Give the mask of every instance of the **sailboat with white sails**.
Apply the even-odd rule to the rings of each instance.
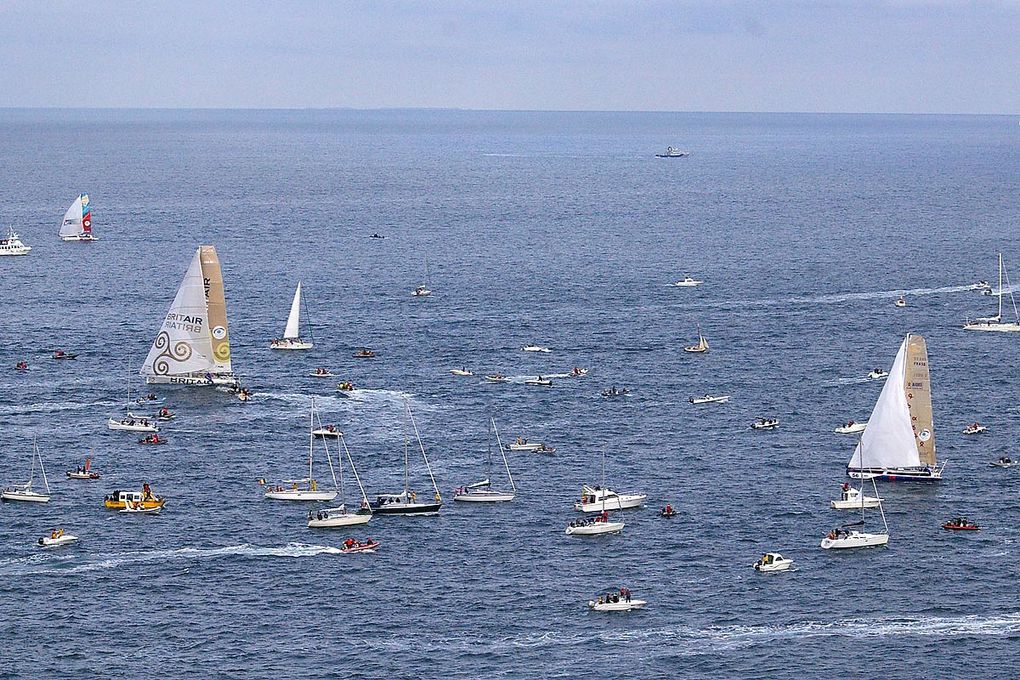
[[[317,416],[314,397],[311,399],[308,441],[308,476],[301,479],[290,479],[282,480],[283,484],[288,486],[267,484],[264,494],[265,499],[296,501],[331,501],[339,495],[339,488],[334,467],[329,452],[325,437],[320,439],[325,451],[325,457],[330,470],[334,485],[333,490],[319,488],[317,480],[313,477],[314,446],[316,438],[313,433]]]
[[[698,328],[699,340],[698,344],[684,347],[684,351],[688,353],[707,353],[710,348],[708,341],[703,334],[699,323],[696,328]]]
[[[368,523],[371,519],[372,514],[365,491],[342,433],[340,433],[337,455],[340,484],[340,506],[309,511],[307,526],[311,528],[329,528],[360,525]],[[361,493],[361,501],[359,509],[353,513],[348,510],[345,500],[345,484],[343,454],[345,454]],[[328,446],[326,446],[328,458]]]
[[[1020,316],[1003,262],[1001,251],[998,255],[999,276],[998,287],[995,293],[998,299],[998,311],[995,316],[979,318],[968,322],[962,327],[966,330],[993,332],[1020,332]],[[1003,322],[1003,294],[1008,294],[1014,313],[1014,321]]]
[[[59,231],[60,240],[67,241],[91,242],[98,240],[94,235],[92,229],[92,223],[91,208],[88,194],[83,193],[76,198],[66,212],[62,221]]]
[[[460,488],[455,492],[454,501],[463,502],[508,502],[514,500],[516,492],[516,487],[512,477],[504,449],[494,419],[490,417],[490,425],[488,437],[488,443],[487,460],[488,464],[486,477],[480,481],[472,483]],[[494,433],[511,488],[510,492],[492,488],[492,460],[491,441]]]
[[[232,371],[230,345],[222,274],[215,246],[199,246],[140,371],[148,384],[167,384],[193,386],[213,385],[237,388],[240,384]]]
[[[409,403],[405,402],[405,414],[413,428],[414,433],[434,490],[434,495],[432,501],[419,501],[416,492],[411,490],[409,480],[409,438],[405,432],[404,445],[404,489],[401,493],[393,494],[377,494],[376,499],[370,506],[375,514],[412,515],[429,515],[438,514],[442,505],[442,498],[435,480],[432,469],[420,437],[419,432],[410,409]]]
[[[872,479],[928,481],[939,481],[947,461],[937,461],[931,397],[930,377],[925,339],[920,335],[908,333],[900,347],[887,380],[847,468],[847,474],[853,479]],[[868,466],[864,465],[862,457],[865,448],[868,452]]]
[[[30,477],[29,481],[23,484],[15,484],[0,491],[0,500],[12,502],[26,502],[49,503],[51,494],[41,455],[36,441],[33,441],[33,448]],[[36,462],[37,459],[45,491],[44,493],[33,490],[33,484],[35,480]]]
[[[271,341],[270,348],[277,350],[307,350],[312,348],[311,330],[309,325],[309,340],[303,340],[300,336],[300,316],[302,283],[298,282],[286,324],[283,339],[275,339]]]

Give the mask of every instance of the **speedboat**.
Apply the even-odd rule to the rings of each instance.
[[[77,358],[77,354],[67,353],[61,350],[57,350],[53,353],[52,358],[56,360],[74,360]]]
[[[165,403],[165,398],[159,397],[152,393],[142,396],[135,400],[135,403],[141,405],[161,405]]]
[[[620,588],[618,592],[610,592],[588,601],[588,608],[593,611],[600,612],[612,612],[629,611],[642,609],[646,606],[647,602],[643,600],[632,598],[630,590],[626,588]]]
[[[627,388],[617,389],[615,386],[608,389],[602,390],[601,396],[605,398],[610,398],[621,397],[630,395],[630,390]]]
[[[647,499],[647,494],[619,494],[610,489],[596,486],[583,485],[581,500],[574,503],[574,509],[586,513],[601,512],[605,510],[618,510],[641,507]]]
[[[108,418],[108,429],[137,432],[156,433],[160,429],[145,418],[137,418],[129,413],[129,417],[119,420],[112,418]]]
[[[11,256],[26,255],[32,248],[24,244],[20,239],[17,233],[13,229],[12,225],[8,231],[6,238],[0,238],[0,256]]]
[[[730,397],[729,395],[719,396],[715,396],[707,394],[701,397],[690,397],[688,401],[692,404],[719,403],[725,403],[729,401]]]
[[[764,573],[770,573],[786,571],[793,565],[793,560],[785,557],[778,553],[770,553],[763,554],[761,558],[752,565],[755,570]]]
[[[880,368],[876,368],[867,374],[868,379],[874,380],[887,378],[889,374],[886,370]]]
[[[71,544],[81,540],[77,536],[67,533],[62,528],[52,531],[50,535],[39,538],[37,544],[42,547],[57,547]]]
[[[330,424],[311,431],[311,434],[315,436],[326,437],[340,437],[344,434],[334,425]]]
[[[987,290],[990,292],[991,288],[990,284],[984,280],[980,280],[980,281],[970,287],[975,290],[980,290],[984,291]]]
[[[533,453],[538,453],[551,454],[555,453],[556,449],[554,447],[550,447],[544,444],[540,444],[538,447],[532,450]]]
[[[571,521],[565,529],[565,535],[581,535],[586,536],[607,534],[621,532],[625,525],[624,522],[610,521],[605,513],[593,519],[585,518]]]
[[[510,378],[500,373],[499,373],[485,375],[485,379],[489,382],[498,383],[507,383],[512,382]]]
[[[977,531],[981,528],[976,524],[962,517],[957,517],[943,524],[942,528],[946,530],[961,531]]]
[[[851,420],[839,427],[835,428],[834,432],[838,434],[855,434],[864,431],[867,426],[867,421],[863,422],[858,422]]]
[[[698,280],[694,278],[689,275],[685,275],[683,279],[676,281],[673,285],[676,287],[695,287],[702,284],[704,282],[702,280]]]
[[[1008,468],[1017,465],[1018,461],[1012,461],[1012,459],[1006,456],[1002,456],[998,460],[989,464],[992,466],[1003,468]]]
[[[509,449],[513,451],[535,451],[544,446],[544,444],[538,443],[532,443],[521,437],[518,437],[517,440],[509,444]]]
[[[312,528],[327,528],[359,525],[368,523],[372,517],[371,509],[363,508],[354,513],[349,512],[344,504],[337,507],[309,511],[307,518],[307,527]]]
[[[380,544],[380,542],[370,538],[363,542],[359,542],[349,538],[341,547],[341,552],[346,553],[371,552],[376,550]]]
[[[452,369],[449,371],[452,375],[457,376],[462,376],[464,377],[473,376],[473,373],[466,369],[463,368],[459,369]]]
[[[905,307],[907,306],[907,302],[902,294],[894,303],[895,306],[900,308]]]
[[[976,422],[969,425],[962,430],[962,434],[970,435],[982,433],[987,431],[987,427]]]
[[[551,386],[552,382],[550,379],[544,378],[541,376],[537,376],[536,378],[528,379],[524,381],[524,385],[539,386]]]
[[[551,353],[552,350],[550,348],[533,344],[529,344],[520,348],[525,352],[530,352]]]
[[[830,505],[832,509],[850,509],[855,510],[863,508],[871,508],[878,507],[883,499],[864,495],[862,491],[845,482],[842,486],[840,499],[830,501]]]
[[[438,496],[431,501],[419,502],[414,491],[395,494],[377,494],[376,500],[370,504],[373,513],[382,515],[386,514],[413,515],[431,515],[436,514],[441,510],[442,502]]]
[[[836,529],[831,531],[820,543],[820,547],[824,549],[846,549],[879,546],[888,544],[889,538],[888,533],[870,533],[854,530]]]
[[[174,419],[176,416],[176,414],[165,407],[162,407],[156,414],[154,418],[161,421],[168,421]]]
[[[655,154],[655,157],[660,158],[676,158],[688,156],[690,152],[670,146],[668,146],[665,152]]]
[[[336,498],[339,494],[338,490],[320,489],[316,480],[307,478],[299,480],[284,480],[284,483],[290,483],[289,487],[278,485],[265,485],[264,499],[291,501],[330,501]]]
[[[100,478],[100,473],[93,470],[84,471],[79,469],[75,471],[66,471],[66,479],[89,480],[95,480]]]
[[[324,378],[334,377],[334,374],[327,369],[323,368],[318,368],[309,374],[311,377]]]
[[[751,429],[760,430],[773,430],[778,428],[779,424],[779,420],[776,418],[758,418],[750,425]]]
[[[147,483],[143,485],[142,491],[126,491],[116,490],[104,497],[104,508],[114,510],[122,510],[126,508],[129,503],[134,507],[149,508],[161,508],[165,503],[165,498],[161,496],[155,496],[151,491]]]
[[[375,352],[367,348],[362,348],[353,354],[353,358],[375,358],[376,356]]]

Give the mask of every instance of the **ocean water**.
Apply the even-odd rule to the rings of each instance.
[[[1018,456],[1017,337],[961,331],[965,318],[994,314],[994,300],[966,288],[979,279],[994,280],[999,249],[1020,277],[1020,128],[1008,117],[526,113],[442,111],[146,112],[0,111],[1,224],[12,224],[34,251],[26,258],[0,258],[0,483],[25,481],[35,437],[55,496],[47,506],[0,506],[0,677],[110,674],[152,668],[167,676],[340,677],[562,677],[594,672],[613,677],[828,677],[866,672],[884,677],[1015,677],[1020,654],[1020,600],[1016,588],[1020,470],[989,467],[999,455]],[[836,555],[817,546],[825,531],[853,516],[828,509],[855,443],[832,428],[868,416],[882,384],[864,379],[871,367],[889,367],[906,331],[928,338],[938,451],[949,463],[941,486],[881,486],[892,539],[888,547]],[[248,405],[210,389],[158,389],[179,417],[163,429],[171,444],[152,449],[104,426],[143,385],[138,370],[196,247],[215,244],[223,266],[235,369],[256,395]],[[405,398],[410,403],[447,504],[436,517],[377,517],[363,530],[306,529],[307,505],[264,501],[255,479],[303,476],[309,399],[315,395],[324,419],[342,426],[369,494],[402,489]],[[453,488],[483,476],[489,416],[507,441],[519,435],[557,447],[555,455],[509,454],[519,493],[514,503],[475,508],[452,502]],[[603,450],[610,486],[649,494],[647,508],[624,512],[624,533],[596,539],[563,535],[582,484],[600,481]],[[315,349],[306,353],[272,353],[298,280],[303,281]],[[102,509],[103,494],[145,482],[170,499],[159,517],[128,517]],[[66,206],[83,190],[91,195],[97,244],[61,243],[55,233]],[[646,612],[607,616],[588,613],[586,599],[622,584],[650,603]],[[321,365],[367,389],[349,400],[307,373]],[[766,549],[797,560],[791,573],[759,576],[749,566]],[[84,538],[77,547],[42,552],[34,541],[58,525]],[[104,478],[87,484],[62,477],[91,453]],[[554,378],[550,388],[524,386],[523,376],[563,374],[575,365],[591,368],[584,379]],[[962,513],[983,525],[976,535],[945,533],[939,524]],[[382,541],[375,554],[337,554],[348,535]],[[705,357],[683,354],[699,323],[713,346]],[[708,392],[733,395],[726,405],[693,407],[686,398]],[[412,456],[411,484],[428,496],[429,483],[420,460]],[[753,432],[747,426],[758,416],[780,417],[778,432]],[[428,257],[432,298],[413,300]],[[670,143],[692,151],[686,159],[653,158]],[[487,385],[480,376],[497,370],[516,378],[512,384]],[[668,285],[687,272],[706,282],[693,290]],[[633,390],[627,399],[604,400],[599,392],[613,385]],[[673,521],[655,517],[668,501],[684,514]],[[364,344],[380,353],[374,362],[350,358]],[[73,363],[48,359],[56,348],[80,353]],[[981,437],[960,434],[975,419],[990,427]],[[550,346],[550,355],[519,351],[532,342]],[[447,371],[463,365],[477,377],[456,378]],[[908,308],[891,304],[905,290]]]

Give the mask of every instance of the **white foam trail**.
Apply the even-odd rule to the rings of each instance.
[[[102,407],[117,406],[120,402],[112,401],[100,401],[91,403],[69,402],[43,402],[26,405],[17,405],[0,408],[0,416],[5,416],[28,415],[35,413],[58,413],[64,411],[74,411]]]
[[[931,288],[899,289],[876,291],[838,293],[810,296],[801,296],[773,299],[741,300],[725,300],[706,302],[698,302],[681,306],[692,307],[723,307],[727,308],[757,306],[774,306],[796,304],[828,304],[879,299],[895,299],[901,295],[912,296],[947,294],[978,290],[975,285],[950,286]]]

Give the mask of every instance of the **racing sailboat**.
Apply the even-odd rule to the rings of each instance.
[[[141,369],[140,374],[144,375],[148,384],[169,384],[193,386],[206,385],[236,387],[240,384],[232,372],[225,298],[220,263],[214,246],[199,246]]]
[[[1001,251],[998,255],[999,278],[998,287],[995,293],[998,299],[998,313],[992,317],[977,318],[973,321],[969,321],[962,327],[966,330],[993,332],[1020,332],[1020,317],[1009,281],[1003,263]],[[1014,312],[1014,321],[1003,321],[1003,313],[1004,277],[1006,287]]]
[[[283,339],[275,339],[271,341],[270,348],[278,350],[307,350],[313,347],[312,339],[304,340],[300,338],[300,315],[302,286],[300,281],[296,289],[285,328]]]
[[[486,477],[480,481],[472,483],[458,489],[453,500],[460,502],[505,502],[514,500],[516,492],[515,484],[510,471],[505,453],[494,419],[490,418],[487,459],[488,465]],[[511,487],[511,491],[503,491],[492,488],[492,460],[491,441],[494,432],[499,450],[508,478]]]
[[[92,220],[90,203],[88,194],[80,194],[66,211],[59,230],[59,237],[64,241],[82,241],[89,242],[98,240],[92,233]]]

